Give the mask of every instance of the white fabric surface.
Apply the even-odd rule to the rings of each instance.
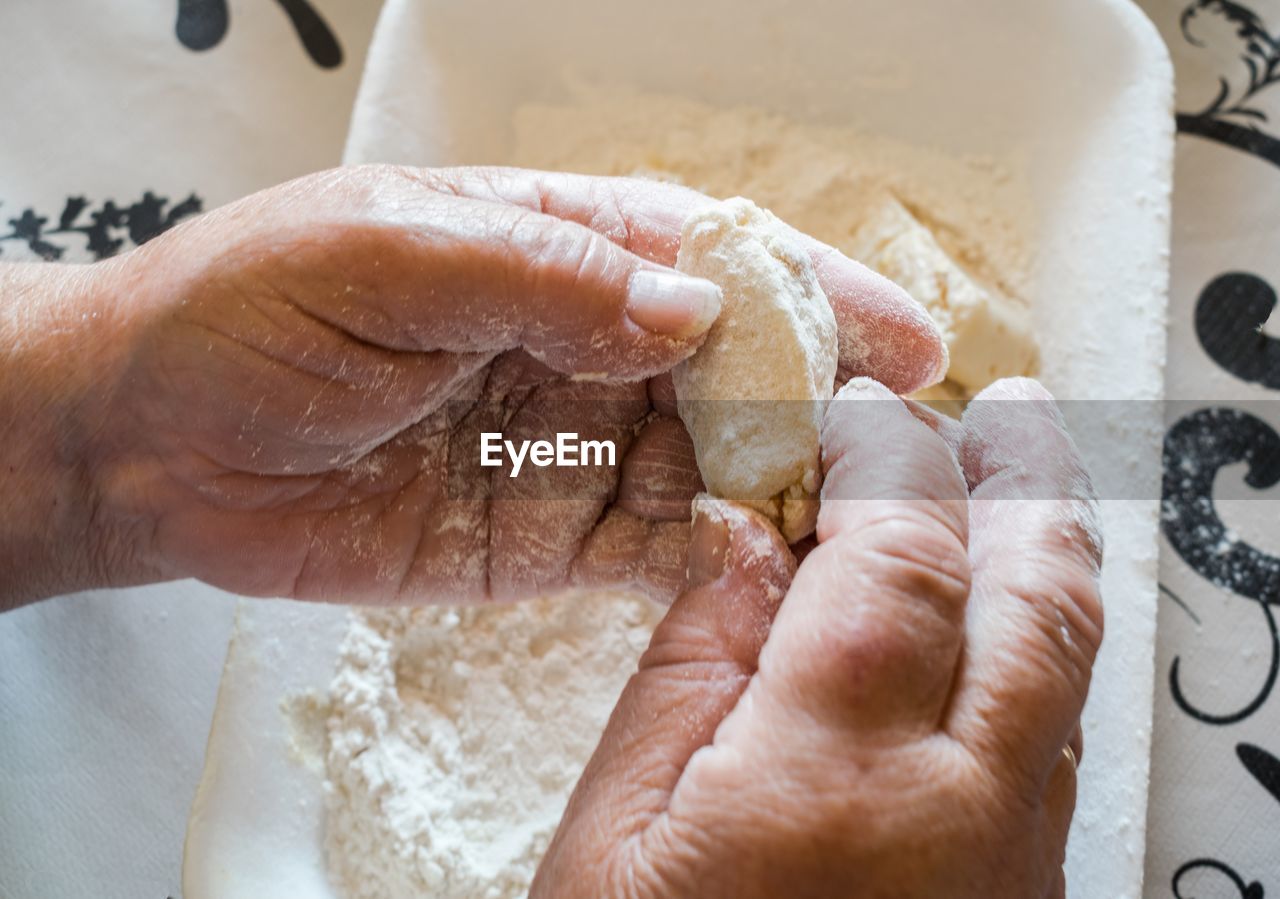
[[[149,191],[176,204],[194,193],[208,209],[272,184],[339,163],[347,122],[378,5],[374,0],[312,0],[346,52],[342,66],[324,69],[310,58],[282,6],[260,0],[232,0],[228,30],[215,47],[195,53],[175,37],[176,2],[99,2],[95,0],[5,0],[0,5],[0,68],[6,74],[0,96],[0,261],[33,258],[26,241],[12,237],[10,222],[30,207],[55,230],[68,197],[84,196],[89,204],[75,224],[83,227],[108,198],[126,209]],[[232,598],[202,585],[187,583],[56,599],[0,617],[0,896],[10,899],[82,899],[91,896],[155,899],[178,895],[182,834],[197,780],[230,625]],[[81,263],[93,258],[83,233],[46,234],[45,243],[63,248],[62,260]],[[129,247],[127,227],[116,227],[109,234]]]
[[[1213,484],[1214,509],[1230,529],[1226,540],[1250,543],[1263,557],[1237,571],[1246,579],[1228,584],[1206,575],[1206,564],[1190,565],[1166,535],[1161,548],[1161,596],[1146,881],[1148,898],[1260,899],[1280,892],[1280,690],[1267,690],[1268,670],[1279,648],[1260,602],[1246,597],[1248,582],[1261,587],[1273,609],[1280,600],[1280,576],[1261,570],[1267,556],[1280,563],[1280,485],[1255,490],[1242,484],[1245,465],[1223,467]],[[1271,60],[1280,68],[1280,0],[1143,0],[1142,4],[1168,43],[1177,69],[1179,126],[1175,180],[1168,376],[1169,425],[1209,407],[1242,410],[1280,430],[1280,357],[1271,357],[1270,387],[1230,370],[1280,336],[1280,314],[1272,314],[1260,330],[1226,305],[1211,285],[1222,275],[1243,276],[1263,295],[1280,282],[1280,141],[1280,80],[1267,82],[1264,74]],[[1210,352],[1213,335],[1195,320],[1203,298],[1214,328],[1237,327],[1244,338],[1232,353]],[[1212,107],[1221,92],[1222,104],[1212,120],[1241,126],[1223,141],[1194,132],[1206,123],[1186,120]],[[1175,662],[1183,703],[1175,699],[1173,684]],[[1215,440],[1230,443],[1232,430],[1216,431]],[[1241,717],[1237,722],[1213,723],[1204,717]],[[1256,452],[1263,447],[1256,435],[1248,441]],[[1255,90],[1250,85],[1250,64],[1255,65]]]

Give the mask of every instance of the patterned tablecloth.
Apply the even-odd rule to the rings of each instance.
[[[1142,0],[1172,50],[1179,81],[1172,294],[1156,712],[1146,896],[1206,899],[1280,897],[1280,501],[1280,315],[1273,316],[1280,266],[1280,0]],[[0,22],[7,91],[0,92],[0,257],[90,261],[139,243],[191,214],[287,177],[337,162],[361,58],[378,4],[372,0],[262,3],[182,0],[175,5],[64,0],[56,5],[3,1]],[[102,894],[155,898],[176,894],[182,827],[196,776],[229,622],[229,598],[196,584],[53,600],[0,618],[0,896],[52,898]]]
[[[377,0],[58,0],[0,0],[0,260],[91,261],[127,250],[188,217],[297,175],[338,165],[370,35],[380,4]],[[187,814],[199,776],[235,599],[206,586],[187,582],[58,598],[0,616],[0,896],[4,899],[162,899],[180,896],[179,869]]]
[[[1280,3],[1275,0],[1148,0],[1143,4],[1170,47],[1178,77],[1178,137],[1175,182],[1161,576],[1155,723],[1146,884],[1147,897],[1203,898],[1280,896],[1280,690],[1275,689],[1280,660],[1277,617],[1280,592],[1280,373],[1280,314],[1273,314],[1280,275]]]

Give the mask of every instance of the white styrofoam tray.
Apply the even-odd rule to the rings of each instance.
[[[1155,29],[1128,0],[650,0],[642,5],[560,0],[389,0],[377,27],[346,153],[349,162],[377,161],[427,165],[504,162],[510,153],[512,113],[522,102],[565,100],[564,73],[720,103],[771,108],[802,120],[845,125],[953,153],[1027,158],[1038,256],[1031,283],[1036,326],[1043,342],[1043,379],[1061,399],[1152,401],[1127,409],[1126,451],[1158,462],[1172,153],[1172,68]],[[282,697],[304,689],[326,689],[343,623],[343,611],[281,602],[245,602],[240,609],[207,752],[205,773],[188,826],[183,886],[186,899],[331,897],[321,854],[324,817],[319,778],[289,759]],[[1105,501],[1107,635],[1085,717],[1087,756],[1068,857],[1070,895],[1079,899],[1137,899],[1141,894],[1153,677],[1158,487],[1141,494],[1147,498]],[[1115,452],[1085,440],[1085,454]],[[1135,477],[1150,477],[1155,468],[1138,466]]]

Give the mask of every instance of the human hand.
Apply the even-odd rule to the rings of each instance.
[[[256,195],[178,227],[130,254],[92,267],[47,267],[74,282],[61,317],[80,344],[59,343],[49,371],[76,364],[86,372],[65,419],[48,437],[63,446],[76,486],[61,493],[77,506],[60,541],[84,545],[62,579],[43,578],[43,592],[191,577],[246,594],[350,600],[516,597],[570,584],[630,583],[670,599],[683,582],[690,499],[700,486],[687,436],[674,417],[668,370],[695,350],[718,311],[718,293],[711,284],[672,272],[681,224],[691,209],[710,200],[692,190],[660,183],[496,169],[420,170],[366,166],[316,175]],[[939,377],[944,352],[932,321],[902,291],[831,249],[807,240],[843,331],[841,376],[872,375],[904,393]],[[546,470],[513,481],[479,469],[478,435],[482,431],[575,431],[583,438],[616,440],[622,458],[614,468]]]
[[[621,698],[537,875],[531,897],[698,897],[851,897],[1023,899],[1065,896],[1062,864],[1076,790],[1075,760],[1082,750],[1078,724],[1103,629],[1097,582],[1101,552],[1092,489],[1050,396],[1032,381],[999,381],[973,401],[959,425],[913,410],[879,385],[856,381],[831,406],[823,433],[825,481],[816,546],[799,566],[767,522],[732,504],[702,499],[696,507],[689,559],[690,588],[674,602]]]

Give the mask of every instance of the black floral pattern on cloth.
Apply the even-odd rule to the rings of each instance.
[[[1216,476],[1223,467],[1243,462],[1249,467],[1244,483],[1257,491],[1280,483],[1280,434],[1259,418],[1239,409],[1212,407],[1184,416],[1168,430],[1164,443],[1162,506],[1162,531],[1173,550],[1203,578],[1218,587],[1259,605],[1270,634],[1270,664],[1258,694],[1243,709],[1224,713],[1207,712],[1189,701],[1183,691],[1180,678],[1180,658],[1175,655],[1168,675],[1173,702],[1185,713],[1207,725],[1227,725],[1241,722],[1257,712],[1270,697],[1280,671],[1280,642],[1274,609],[1280,602],[1280,560],[1235,537],[1216,513],[1213,494]]]
[[[7,242],[23,243],[32,254],[46,261],[59,261],[70,248],[72,239],[81,240],[87,253],[95,261],[113,256],[127,245],[141,245],[187,218],[203,211],[203,201],[195,193],[171,206],[168,198],[146,191],[140,200],[123,206],[110,198],[95,206],[84,196],[69,196],[55,222],[51,216],[41,215],[31,208],[26,208],[15,217],[5,217],[0,202],[0,219],[5,219],[9,232],[0,232],[0,255]]]
[[[1205,858],[1192,860],[1180,866],[1173,876],[1172,887],[1175,899],[1197,899],[1197,894],[1186,893],[1182,892],[1182,882],[1186,876],[1194,872],[1206,870],[1212,871],[1228,880],[1238,891],[1241,899],[1265,899],[1265,888],[1256,881],[1246,884],[1242,877],[1231,867],[1219,861]]]
[[[1219,93],[1206,108],[1194,113],[1177,113],[1178,132],[1196,135],[1231,145],[1280,166],[1280,140],[1265,129],[1270,120],[1267,112],[1258,105],[1261,94],[1280,83],[1280,37],[1275,37],[1260,16],[1248,7],[1230,0],[1197,0],[1184,9],[1180,21],[1183,36],[1195,47],[1207,46],[1211,32],[1220,40],[1231,41],[1239,63],[1238,70],[1219,74]]]
[[[1236,747],[1237,756],[1244,767],[1270,795],[1280,803],[1280,760],[1266,750],[1252,744],[1242,743]]]
[[[181,44],[196,52],[208,50],[218,45],[228,32],[231,18],[227,0],[178,0],[175,34]],[[316,65],[325,69],[338,68],[345,58],[341,45],[336,35],[321,15],[308,0],[276,0],[293,26],[307,54]]]
[[[1280,632],[1275,615],[1280,604],[1280,559],[1240,539],[1227,528],[1215,508],[1215,478],[1222,467],[1245,463],[1245,485],[1258,491],[1280,484],[1280,434],[1273,425],[1236,404],[1217,404],[1185,414],[1169,427],[1164,442],[1162,510],[1162,532],[1175,553],[1208,584],[1256,605],[1269,634],[1270,652],[1261,661],[1254,698],[1237,709],[1206,709],[1191,701],[1184,691],[1180,656],[1175,655],[1168,671],[1168,687],[1174,706],[1199,723],[1211,727],[1229,727],[1252,718],[1273,701],[1280,668]],[[1280,37],[1251,6],[1230,0],[1196,0],[1184,7],[1179,22],[1184,39],[1195,48],[1213,44],[1220,62],[1217,94],[1203,110],[1177,113],[1178,133],[1210,140],[1280,167],[1280,140],[1262,100],[1280,83]],[[1280,341],[1262,331],[1277,305],[1277,292],[1264,278],[1250,272],[1227,272],[1211,280],[1201,291],[1194,312],[1195,335],[1209,359],[1240,382],[1280,391]],[[1207,855],[1184,862],[1171,877],[1174,899],[1194,899],[1201,894],[1189,892],[1189,882],[1225,881],[1244,899],[1265,899],[1264,883],[1246,879],[1225,861]],[[1269,748],[1243,742],[1235,744],[1235,760],[1261,789],[1280,802],[1280,761]],[[1183,606],[1183,601],[1162,585],[1162,592]]]
[[[1186,876],[1198,871],[1211,871],[1229,881],[1244,899],[1265,899],[1266,894],[1263,885],[1257,881],[1246,883],[1234,868],[1216,859],[1201,858],[1187,862],[1180,866],[1173,876],[1172,887],[1175,899],[1196,899],[1196,894],[1182,892],[1182,882]],[[1266,750],[1248,743],[1241,743],[1236,746],[1236,755],[1243,766],[1276,800],[1280,802],[1280,760]]]
[[[1277,293],[1267,281],[1251,273],[1229,273],[1218,277],[1205,287],[1196,305],[1194,326],[1197,338],[1208,356],[1219,366],[1241,380],[1275,390],[1280,390],[1280,340],[1265,333],[1262,329],[1277,306]]]

